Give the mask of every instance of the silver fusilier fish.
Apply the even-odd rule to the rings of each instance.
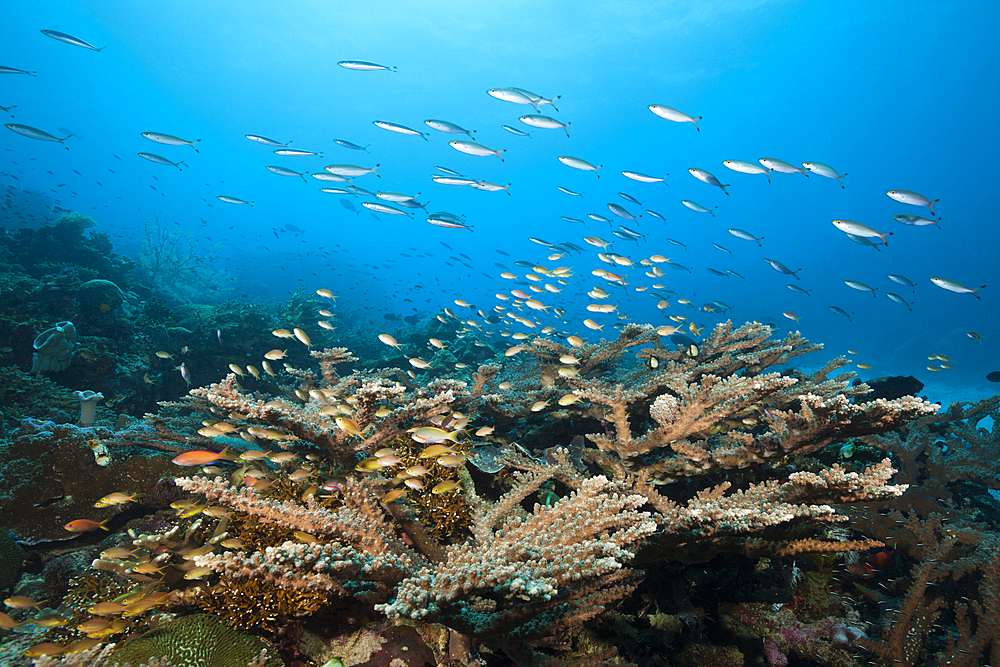
[[[825,177],[838,180],[842,189],[844,188],[843,179],[848,173],[840,174],[828,165],[818,162],[801,162],[802,166],[808,171]]]
[[[700,133],[700,130],[696,122],[703,117],[693,117],[678,110],[664,105],[657,104],[653,104],[648,107],[656,116],[675,122],[689,122],[693,124]]]
[[[84,48],[98,52],[101,52],[105,47],[97,48],[85,41],[62,32],[51,30],[46,30],[44,29],[39,31],[45,35],[68,44]]]
[[[689,173],[697,179],[705,183],[719,188],[727,195],[729,194],[725,188],[730,187],[730,184],[722,184],[716,177],[706,170],[698,168],[688,168]]]
[[[448,143],[454,149],[467,154],[475,156],[488,156],[492,155],[497,157],[502,161],[504,161],[500,153],[506,149],[496,150],[492,149],[476,142],[463,140],[453,140]]]
[[[566,166],[579,170],[592,171],[599,177],[599,168],[604,165],[595,166],[588,162],[579,158],[568,156],[559,156],[557,159]]]
[[[54,142],[62,144],[65,149],[70,150],[64,143],[72,134],[61,139],[50,134],[40,129],[25,125],[12,123],[7,123],[5,127],[23,136],[34,139],[44,141]]]
[[[341,61],[336,64],[344,68],[359,71],[377,71],[382,70],[395,72],[396,68],[391,66],[387,66],[367,61]]]
[[[377,120],[372,123],[382,129],[396,133],[414,136],[419,136],[426,141],[429,141],[425,134],[409,127],[396,123],[388,121]]]
[[[310,172],[299,172],[283,167],[272,165],[267,165],[265,168],[273,173],[283,176],[296,176],[301,177],[304,182],[306,182],[306,175]]]
[[[981,298],[977,295],[978,290],[985,288],[987,285],[982,285],[976,288],[968,288],[961,284],[949,279],[937,277],[933,277],[929,280],[934,284],[943,289],[957,293],[966,293],[971,294],[978,299]]]
[[[190,146],[197,152],[199,152],[195,145],[200,139],[192,141],[185,140],[169,134],[154,132],[141,132],[141,136],[151,141],[166,145],[177,146],[186,145]]]
[[[473,131],[468,130],[454,123],[442,120],[432,119],[424,120],[424,123],[433,129],[446,133],[459,134],[466,134],[471,137]]]

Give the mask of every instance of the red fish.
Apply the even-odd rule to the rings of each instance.
[[[848,567],[851,572],[864,578],[873,578],[889,564],[895,552],[895,550],[877,552],[868,557],[864,562],[854,564]]]

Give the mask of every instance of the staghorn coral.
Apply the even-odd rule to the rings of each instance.
[[[286,587],[352,594],[364,600],[384,602],[375,607],[390,617],[409,617],[435,621],[517,652],[520,642],[562,643],[608,603],[629,593],[640,575],[622,567],[633,555],[632,547],[656,528],[648,514],[636,510],[645,498],[624,492],[620,485],[600,476],[584,480],[576,491],[549,507],[536,506],[532,514],[521,517],[519,503],[553,475],[565,480],[576,479],[563,452],[558,462],[522,476],[520,483],[494,505],[480,503],[476,508],[475,541],[449,546],[436,563],[396,538],[389,518],[379,507],[370,483],[348,479],[344,486],[344,507],[333,512],[321,509],[309,497],[305,505],[267,502],[251,489],[234,490],[222,479],[189,478],[176,481],[184,488],[207,496],[210,500],[336,541],[304,544],[290,542],[256,553],[233,552],[199,557],[196,562],[232,576],[254,577]]]
[[[893,512],[891,517],[912,534],[919,556],[908,575],[882,584],[891,597],[858,582],[854,584],[856,590],[879,604],[888,615],[879,640],[865,639],[860,642],[882,665],[924,665],[935,648],[934,660],[938,663],[966,667],[998,663],[1000,657],[1000,536],[968,527],[946,525],[943,515],[933,514],[925,519]]]
[[[939,406],[911,397],[852,404],[850,398],[867,393],[866,385],[849,385],[853,372],[829,380],[828,374],[845,363],[843,359],[835,360],[811,377],[792,377],[776,373],[758,374],[766,368],[815,349],[795,332],[779,342],[766,340],[771,329],[758,323],[748,323],[734,331],[729,322],[717,326],[712,335],[703,343],[697,359],[687,358],[662,365],[643,382],[632,383],[629,387],[576,378],[570,380],[580,397],[606,407],[605,417],[614,427],[612,434],[594,433],[587,436],[601,449],[613,451],[638,475],[652,475],[663,481],[725,469],[746,467],[793,454],[809,454],[836,440],[884,431],[936,411]],[[659,389],[665,390],[652,401],[648,413],[656,424],[634,438],[629,415],[633,408]],[[738,418],[723,429],[708,430],[730,418]]]

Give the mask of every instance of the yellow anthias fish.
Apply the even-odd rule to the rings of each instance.
[[[294,328],[293,333],[295,338],[308,347],[311,347],[311,341],[309,337],[306,332],[299,328]]]
[[[446,441],[457,442],[461,431],[455,431],[451,432],[435,427],[422,427],[416,429],[411,432],[411,438],[415,441],[422,444],[437,444]],[[434,456],[438,454],[430,454],[427,456]],[[426,456],[422,452],[421,457]]]
[[[379,334],[378,338],[382,343],[400,350],[402,349],[401,345],[398,343],[394,337],[388,334]]]
[[[353,420],[347,417],[337,417],[335,420],[336,425],[342,430],[353,436],[360,437],[362,432],[358,424]]]
[[[448,480],[435,485],[431,490],[432,494],[436,495],[456,491],[460,489],[459,482]]]
[[[135,495],[130,495],[120,492],[114,492],[103,497],[94,504],[94,507],[106,507],[116,505],[123,505],[135,500]]]
[[[564,395],[558,400],[558,404],[563,407],[571,405],[581,400],[581,397],[575,394],[570,393]]]

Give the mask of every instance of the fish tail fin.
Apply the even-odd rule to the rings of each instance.
[[[887,232],[889,233],[878,234],[879,237],[886,246],[887,246],[887,241],[885,237],[895,234],[892,232]]]
[[[99,522],[98,527],[106,531],[111,531],[104,525],[113,517],[109,517],[103,521]]]
[[[222,451],[219,455],[220,458],[235,462],[240,460],[239,458],[239,454],[234,454],[230,452],[231,446],[227,445]]]
[[[185,162],[183,161],[181,161],[177,163],[177,165],[179,170],[181,169],[181,165],[187,166]]]
[[[972,293],[976,298],[981,300],[981,297],[976,293],[980,290],[983,289],[987,286],[984,284],[979,287],[972,290]]]
[[[200,139],[196,139],[195,141],[190,144],[192,148],[197,152],[195,153],[200,153],[200,152],[196,146],[194,144],[201,141]]]
[[[931,215],[935,215],[933,211],[933,205],[941,200],[939,198],[929,202],[928,206],[930,211]]]
[[[700,129],[696,121],[701,120],[703,117],[700,116],[695,118],[691,121],[693,123],[696,128],[696,130],[700,132]]]

